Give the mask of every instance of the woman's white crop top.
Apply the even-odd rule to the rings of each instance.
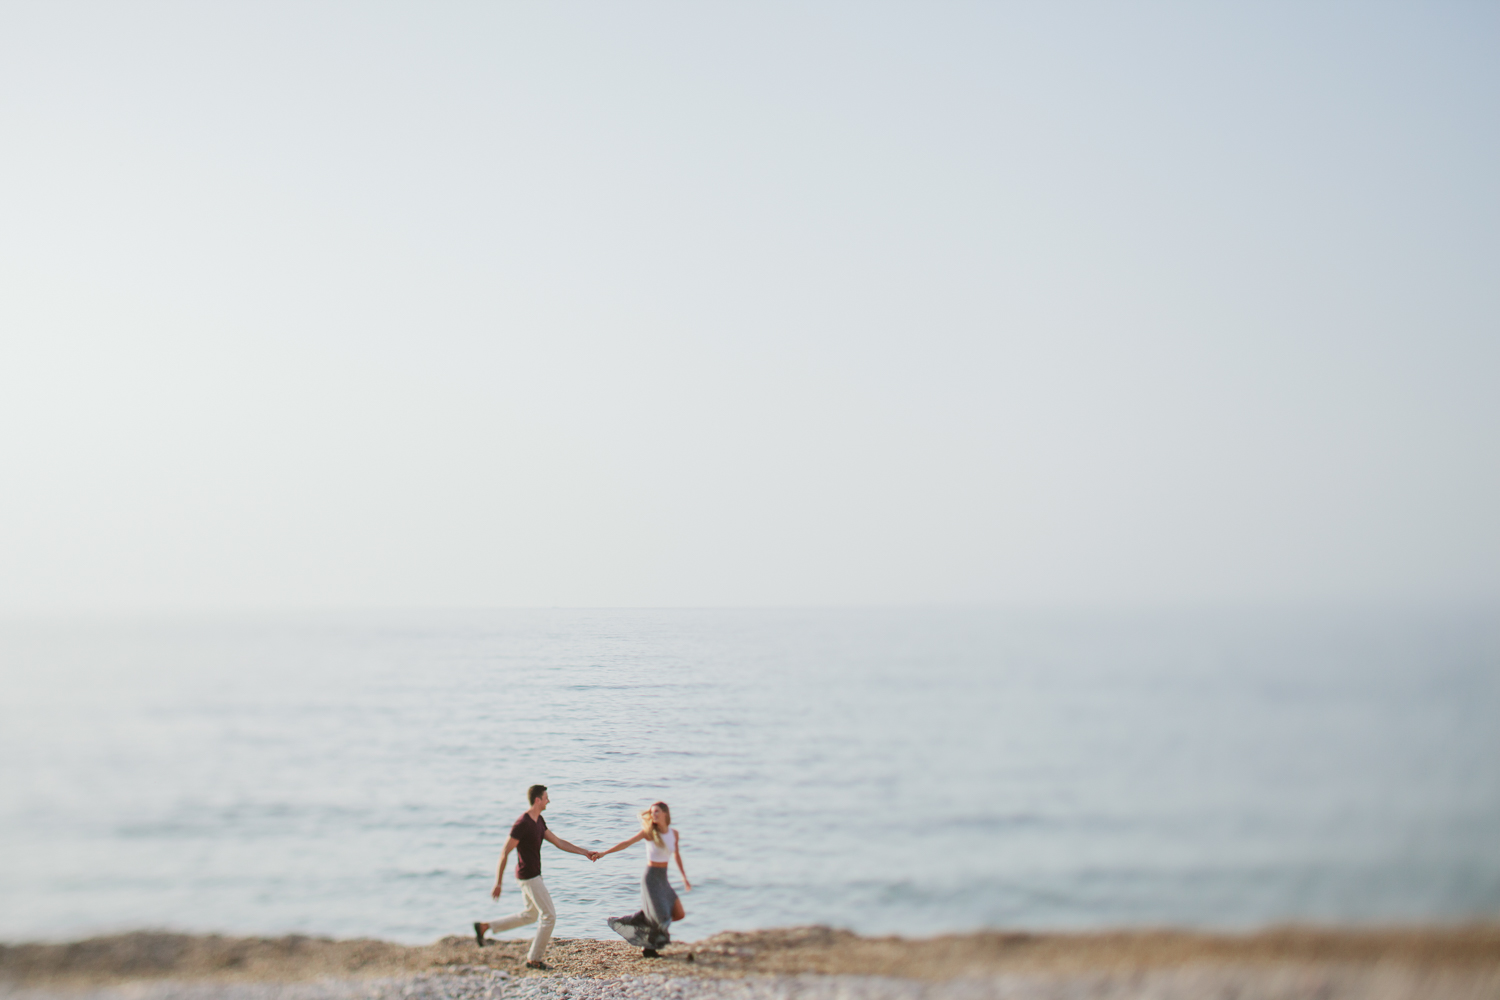
[[[669,828],[660,835],[664,845],[660,847],[650,838],[644,840],[647,851],[647,859],[649,863],[660,863],[669,862],[675,851],[677,840],[677,830]]]

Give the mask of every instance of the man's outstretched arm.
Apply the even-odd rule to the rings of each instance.
[[[576,846],[560,838],[549,829],[544,834],[544,838],[563,851],[580,855],[594,859],[593,852]]]

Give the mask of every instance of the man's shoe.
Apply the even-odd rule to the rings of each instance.
[[[644,948],[641,955],[645,958],[656,958],[660,957],[658,952],[656,949],[648,948]]]
[[[525,964],[526,968],[537,970],[549,970],[550,967],[543,961],[528,961]]]
[[[481,922],[474,922],[473,926],[478,946],[482,948],[485,946],[484,933]]]

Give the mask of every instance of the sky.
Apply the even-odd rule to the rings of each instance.
[[[1500,603],[1500,8],[1485,3],[130,3],[32,2],[0,10],[0,614],[414,607],[962,604],[1143,606],[1228,603]]]

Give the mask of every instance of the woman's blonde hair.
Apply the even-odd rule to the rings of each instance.
[[[665,802],[657,801],[639,814],[643,833],[659,847],[665,847],[660,831],[655,828],[653,810],[658,807],[663,811],[668,827],[671,823],[671,816],[670,809]]]

